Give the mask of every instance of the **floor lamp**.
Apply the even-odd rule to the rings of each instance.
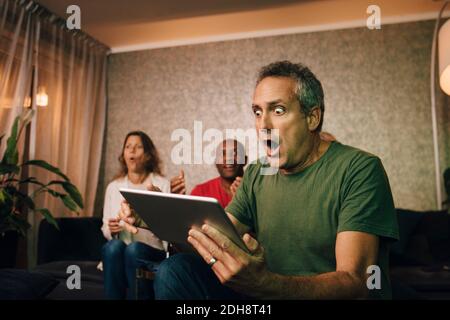
[[[448,20],[440,27],[440,22],[444,11],[449,2],[446,0],[439,13],[435,26],[433,38],[431,60],[431,77],[430,81],[431,87],[431,112],[432,118],[433,140],[436,184],[436,197],[438,209],[442,211],[442,198],[441,177],[439,157],[437,122],[436,111],[436,88],[435,90],[436,77],[435,73],[436,69],[436,48],[438,47],[439,52],[438,56],[439,60],[439,81],[442,91],[448,95],[450,95],[450,19]]]

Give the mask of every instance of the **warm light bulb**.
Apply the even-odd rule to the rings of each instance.
[[[30,96],[26,96],[24,99],[24,102],[23,107],[27,108],[31,107],[31,98]]]
[[[448,95],[450,95],[450,19],[440,28],[439,35],[439,74],[440,86],[443,91]]]
[[[440,78],[440,85],[442,90],[448,95],[450,95],[450,66],[449,64],[442,72]]]
[[[40,87],[36,96],[36,104],[39,106],[44,107],[48,106],[48,96],[45,90],[45,87]]]

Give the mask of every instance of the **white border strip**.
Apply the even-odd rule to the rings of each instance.
[[[265,30],[249,32],[245,32],[212,36],[176,40],[172,40],[155,42],[149,42],[140,44],[114,47],[111,48],[111,54],[136,51],[172,47],[197,44],[244,39],[264,37],[293,34],[306,33],[344,29],[363,27],[366,27],[366,20],[354,20],[336,23],[294,27],[289,28]],[[418,21],[429,20],[437,18],[438,12],[427,12],[429,13],[395,16],[382,18],[382,24],[389,24],[404,23]],[[450,17],[450,9],[443,14],[443,17]]]

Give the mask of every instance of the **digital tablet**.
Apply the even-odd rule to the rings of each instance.
[[[202,225],[206,223],[216,228],[243,250],[249,252],[234,226],[221,206],[215,198],[173,194],[132,189],[124,188],[120,188],[120,192],[130,205],[148,226],[151,231],[159,238],[174,244],[178,249],[190,251],[194,250],[192,246],[187,240],[188,232],[192,227],[200,230]]]

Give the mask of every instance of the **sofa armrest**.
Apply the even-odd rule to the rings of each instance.
[[[91,261],[97,261],[101,260],[101,249],[106,240],[103,236],[101,229],[102,222],[101,218],[95,217],[86,218],[60,218],[56,219],[61,230],[57,230],[54,226],[49,224],[46,220],[42,220],[39,227],[38,244],[38,264],[41,264],[54,261],[74,260]]]

